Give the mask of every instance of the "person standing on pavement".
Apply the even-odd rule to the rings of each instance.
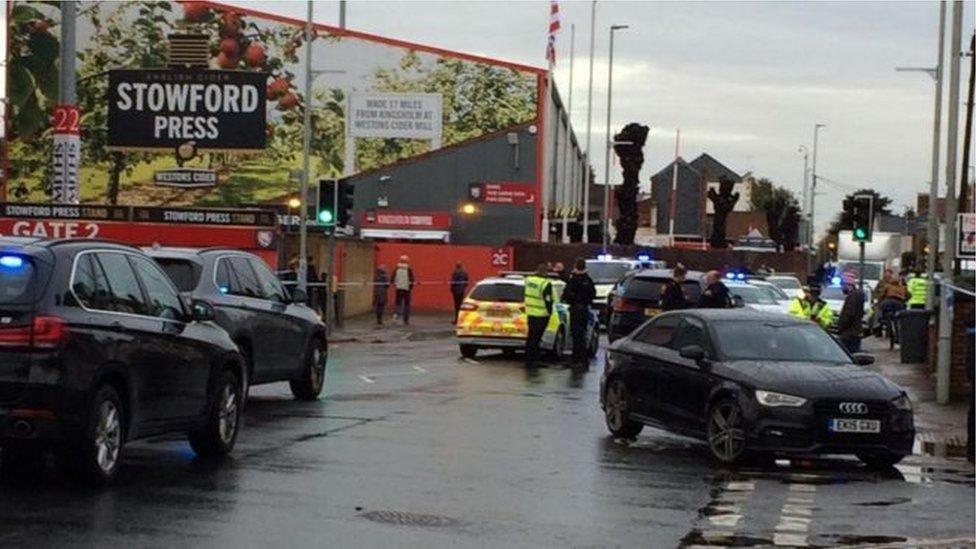
[[[540,342],[551,317],[553,308],[553,297],[552,284],[548,276],[549,269],[546,263],[540,263],[533,274],[525,277],[524,284],[524,305],[528,326],[526,345],[526,369],[532,369],[536,368],[539,355]]]
[[[789,314],[800,319],[813,321],[825,329],[829,328],[833,322],[833,314],[825,301],[820,298],[821,288],[816,285],[811,285],[803,288],[804,293],[803,297],[795,297],[791,303],[789,310]]]
[[[414,273],[410,265],[408,256],[402,254],[393,275],[392,282],[395,288],[395,294],[396,298],[395,307],[396,312],[395,317],[401,319],[405,325],[409,323],[412,289],[415,283],[415,278]]]
[[[593,281],[586,271],[586,261],[580,257],[576,262],[562,295],[562,302],[569,304],[570,322],[570,330],[572,338],[572,368],[584,370],[588,368],[589,363],[587,338],[586,337],[590,319],[590,307],[596,296],[596,289]]]
[[[664,283],[661,295],[661,309],[665,311],[684,309],[688,308],[690,305],[683,291],[682,286],[686,279],[687,272],[684,266],[679,263],[674,267],[671,279]]]
[[[705,274],[705,281],[706,287],[699,300],[698,307],[703,308],[732,308],[732,302],[728,288],[722,281],[718,271],[712,270]]]
[[[385,265],[380,265],[375,274],[373,281],[373,300],[376,317],[376,322],[377,326],[383,325],[383,316],[387,302],[390,281]]]
[[[459,314],[461,305],[463,301],[469,282],[469,277],[461,262],[457,262],[451,277],[450,287],[454,303],[454,319],[456,323]]]
[[[838,336],[841,342],[850,353],[861,352],[861,336],[865,299],[864,292],[858,289],[856,276],[851,272],[844,272],[842,276],[842,291],[846,296],[837,323]]]
[[[929,281],[922,273],[920,269],[916,268],[911,276],[907,281],[907,291],[909,295],[907,305],[909,309],[925,309],[925,304]]]

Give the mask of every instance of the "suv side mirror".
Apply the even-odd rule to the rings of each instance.
[[[215,311],[212,305],[208,302],[201,300],[193,300],[191,304],[191,316],[192,320],[201,322],[206,321],[211,321],[215,320]]]
[[[704,349],[699,345],[693,344],[682,347],[678,352],[681,357],[699,362],[705,358],[705,354]]]
[[[293,303],[308,303],[308,295],[305,290],[296,287],[291,290],[291,299]]]
[[[861,366],[865,366],[873,364],[875,361],[875,357],[868,353],[860,353],[854,353],[852,357],[854,364]]]

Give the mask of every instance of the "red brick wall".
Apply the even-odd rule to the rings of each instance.
[[[950,360],[951,364],[950,373],[950,395],[954,398],[959,397],[968,398],[969,392],[969,383],[967,371],[968,354],[972,345],[972,341],[966,333],[967,324],[972,321],[976,309],[973,298],[956,292],[953,310],[954,314],[952,327]]]

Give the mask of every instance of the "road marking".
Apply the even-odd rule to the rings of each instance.
[[[812,520],[812,507],[817,486],[809,484],[790,484],[789,486],[789,495],[786,502],[782,506],[778,524],[774,527],[773,544],[779,546],[807,546],[807,536]]]
[[[369,377],[365,375],[361,375],[359,376],[358,376],[362,381],[366,383],[371,384],[375,383],[375,381]]]
[[[419,366],[413,366],[413,369],[421,373],[427,373],[427,370]]]

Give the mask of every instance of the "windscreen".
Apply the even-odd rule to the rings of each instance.
[[[789,322],[777,323],[766,323],[747,321],[724,321],[713,324],[720,353],[728,360],[738,360],[820,362],[849,363],[850,359],[834,339],[829,336],[823,329],[813,324]]]
[[[487,283],[477,285],[472,291],[468,298],[478,301],[503,302],[520,302],[524,301],[524,286],[516,284],[500,283]]]
[[[161,267],[173,282],[180,292],[186,292],[193,291],[196,287],[198,283],[201,269],[197,264],[191,261],[187,260],[171,258],[153,258]]]
[[[778,287],[774,285],[757,285],[756,287],[767,292],[774,300],[787,300],[792,299],[783,290]]]
[[[23,256],[5,254],[0,256],[0,305],[23,304],[33,302],[35,298],[36,272],[34,265],[29,259]]]
[[[625,298],[643,300],[659,301],[665,284],[668,279],[662,278],[653,278],[633,277],[626,284],[623,294]],[[698,283],[694,281],[686,281],[682,283],[682,289],[686,299],[693,303],[697,302],[700,296],[701,289]]]
[[[729,289],[730,294],[740,296],[745,304],[766,305],[773,305],[778,304],[771,294],[764,289],[753,286],[734,286]]]
[[[587,262],[587,271],[592,280],[597,284],[611,284],[615,283],[622,277],[632,269],[631,264],[622,262]]]
[[[864,273],[863,278],[869,280],[880,280],[882,273],[882,265],[878,263],[864,263]],[[841,262],[836,271],[838,277],[841,273],[848,272],[852,272],[857,276],[861,270],[858,262]]]
[[[769,278],[766,280],[781,289],[789,291],[792,290],[797,290],[801,288],[800,280],[792,277],[784,277],[782,278]]]

